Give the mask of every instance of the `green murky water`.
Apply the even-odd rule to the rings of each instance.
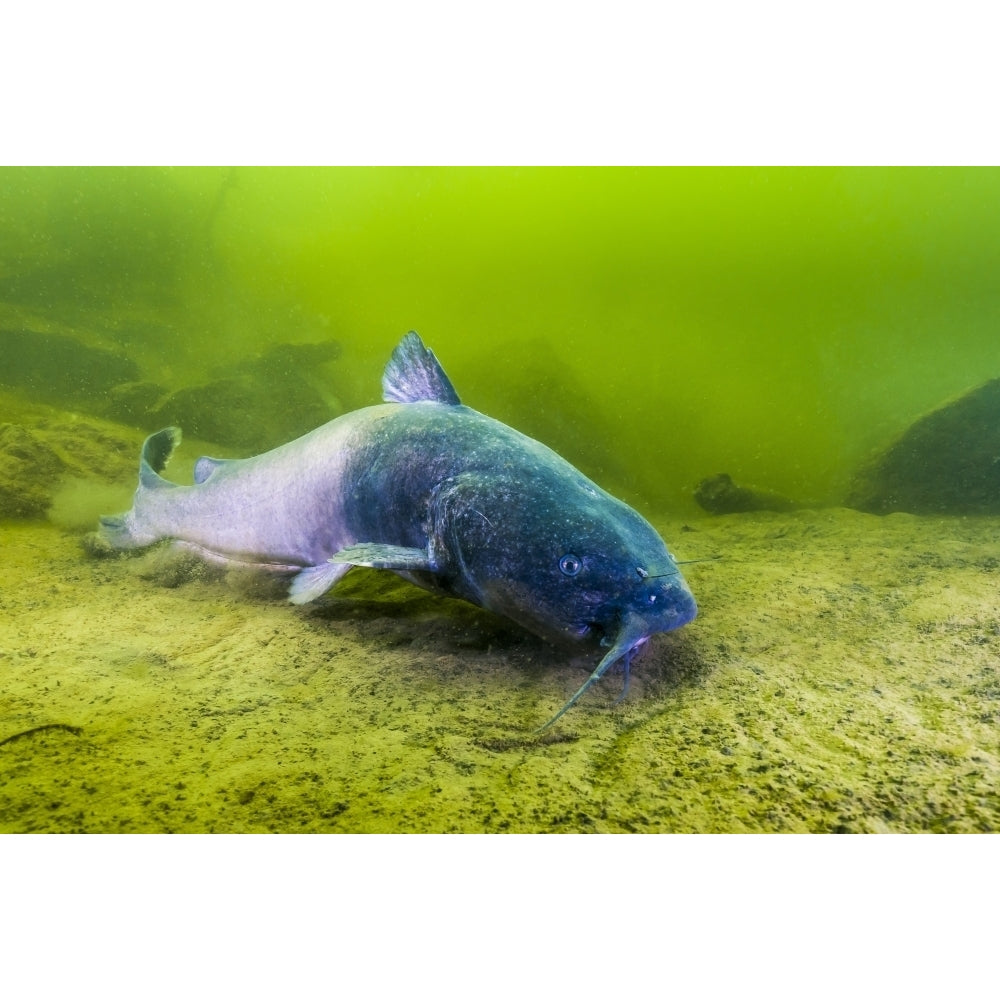
[[[994,829],[997,819],[996,669],[987,653],[1000,630],[990,521],[891,521],[841,511],[707,519],[691,498],[696,483],[717,472],[815,509],[841,506],[858,467],[925,413],[1000,374],[1000,171],[989,169],[183,169],[0,169],[0,423],[28,429],[38,440],[7,437],[7,463],[34,447],[40,495],[11,502],[4,552],[8,613],[0,629],[3,736],[49,726],[0,746],[9,791],[0,804],[2,829]],[[690,567],[702,617],[643,658],[631,702],[610,711],[615,688],[571,716],[566,741],[526,750],[521,738],[576,686],[582,670],[468,612],[375,583],[351,584],[362,611],[307,612],[185,572],[153,567],[88,562],[67,543],[115,496],[127,503],[141,434],[184,404],[199,437],[225,454],[249,454],[340,411],[378,401],[381,367],[405,330],[417,329],[443,362],[464,401],[543,440],[649,515],[683,559],[726,553],[730,562]],[[94,593],[97,622],[74,623],[67,608]],[[152,773],[144,804],[132,784],[137,759]],[[13,592],[42,573],[45,594]],[[45,523],[48,482],[63,484]],[[227,646],[229,629],[246,630],[247,646]],[[132,593],[143,610],[115,616]],[[171,467],[189,470],[197,443]],[[165,623],[144,636],[144,613]],[[344,674],[325,672],[342,654]]]
[[[929,409],[1000,373],[1000,171],[985,169],[338,169],[8,170],[0,171],[0,300],[62,316],[133,356],[154,381],[198,380],[206,367],[257,353],[268,344],[336,339],[344,346],[337,395],[350,407],[376,399],[380,367],[402,333],[413,327],[432,345],[471,404],[547,439],[650,502],[684,510],[692,483],[719,471],[803,501],[838,503],[859,460]]]

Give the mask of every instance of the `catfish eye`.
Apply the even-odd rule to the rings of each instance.
[[[564,575],[571,576],[577,575],[582,567],[582,563],[580,559],[572,554],[566,554],[559,559],[559,568]]]

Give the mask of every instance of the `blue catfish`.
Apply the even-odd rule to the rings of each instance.
[[[631,507],[607,493],[549,448],[502,423],[462,405],[446,373],[415,332],[407,333],[393,353],[383,374],[383,404],[352,411],[268,453],[241,460],[197,459],[192,486],[175,485],[159,475],[180,439],[178,428],[165,428],[145,440],[133,508],[120,516],[101,517],[100,534],[114,548],[132,550],[167,538],[211,561],[290,575],[290,600],[300,605],[321,596],[356,565],[389,570],[425,589],[463,599],[508,618],[553,643],[596,640],[608,650],[588,679],[542,729],[552,724],[619,660],[624,662],[626,691],[630,657],[652,634],[677,628],[694,619],[697,605],[674,559],[653,527]]]

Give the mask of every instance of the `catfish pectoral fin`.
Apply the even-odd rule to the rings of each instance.
[[[351,565],[399,571],[434,571],[434,567],[425,550],[407,547],[376,543],[359,543],[345,547],[329,558],[332,563],[347,563]]]

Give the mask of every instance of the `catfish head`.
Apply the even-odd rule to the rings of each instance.
[[[654,633],[673,630],[693,620],[697,605],[672,555],[655,529],[637,512],[577,473],[570,479],[538,470],[532,475],[466,473],[443,484],[435,501],[431,544],[450,591],[514,621],[546,640],[564,644],[593,640],[608,650],[591,676],[544,728],[552,724],[619,659],[625,661],[626,693],[630,655]]]

